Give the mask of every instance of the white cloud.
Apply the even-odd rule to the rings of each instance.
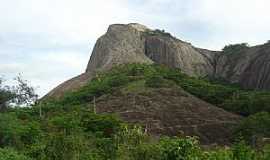
[[[267,7],[270,5],[270,1],[266,0],[207,0],[202,0],[192,4],[193,9],[188,10],[189,14],[188,19],[192,19],[194,21],[200,21],[212,31],[212,35],[209,35],[209,39],[204,42],[201,42],[201,45],[212,48],[217,48],[219,49],[223,46],[228,43],[234,43],[247,42],[253,45],[263,43],[270,37],[270,16],[269,18],[270,11]]]
[[[139,22],[154,28],[160,28],[170,32],[180,38],[188,41],[200,47],[215,49],[221,49],[225,44],[232,43],[246,42],[253,44],[264,43],[270,36],[270,11],[268,8],[270,5],[270,1],[266,0],[75,0],[0,0],[0,64],[0,73],[10,77],[14,76],[18,73],[23,73],[27,79],[40,86],[39,93],[43,94],[65,80],[83,72],[85,68],[90,55],[90,51],[94,44],[97,38],[106,32],[108,25],[115,23],[122,23]]]

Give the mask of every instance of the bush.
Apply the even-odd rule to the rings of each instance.
[[[12,149],[2,148],[0,148],[0,160],[31,160],[31,159],[27,157],[22,154],[19,153]]]
[[[256,152],[252,149],[251,148],[249,145],[248,147],[244,141],[240,141],[239,143],[235,144],[232,148],[233,155],[233,159],[240,160],[254,160],[258,159],[256,157]]]
[[[234,156],[232,151],[229,149],[222,149],[224,148],[212,151],[208,151],[203,153],[203,158],[201,159],[206,160],[234,160],[233,157]]]
[[[270,112],[270,92],[258,91],[242,91],[238,92],[235,92],[232,98],[231,99],[227,99],[221,106],[225,109],[230,111],[244,116],[248,116],[263,111]]]
[[[165,138],[160,141],[161,148],[161,160],[190,160],[199,159],[201,156],[201,150],[196,139],[192,138],[184,138],[186,139],[180,138]]]
[[[114,115],[109,115],[111,114],[105,115],[107,114],[101,115],[100,115],[92,113],[83,113],[81,117],[81,125],[87,133],[88,132],[97,133],[102,135],[104,137],[110,137],[116,133],[119,129],[121,125],[123,122],[120,120]]]
[[[157,88],[166,86],[166,82],[163,78],[162,76],[157,75],[153,75],[149,77],[148,77],[145,83],[146,86],[154,88]]]
[[[91,147],[90,142],[83,133],[77,132],[79,133],[75,133],[68,135],[66,135],[62,133],[58,133],[50,134],[48,137],[46,146],[44,152],[45,150],[45,155],[46,159],[65,160],[79,160],[84,159],[81,157],[84,157],[85,159],[86,153],[91,153]]]
[[[270,113],[265,112],[261,112],[254,115],[250,116],[242,121],[239,126],[236,130],[236,137],[243,137],[245,141],[249,142],[249,143],[254,145],[255,141],[265,137],[269,138],[270,136]]]
[[[161,30],[157,29],[153,31],[149,31],[145,32],[146,35],[153,36],[161,36],[168,37],[172,37],[170,33],[166,32],[164,31],[166,30]]]
[[[24,121],[24,122],[20,120],[13,114],[0,114],[0,148],[1,146],[8,147],[6,146],[14,147],[22,149],[27,145],[29,145],[36,142],[37,140],[40,136],[41,132],[39,123],[30,121]]]
[[[242,43],[240,44],[233,44],[227,45],[222,49],[223,53],[228,54],[237,54],[241,53],[250,47],[249,46],[247,43]]]

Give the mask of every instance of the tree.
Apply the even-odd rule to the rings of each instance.
[[[227,45],[222,49],[223,53],[228,54],[238,54],[244,51],[249,48],[249,44],[247,43],[241,43],[239,44],[233,44]]]
[[[35,89],[31,86],[29,85],[28,81],[23,79],[21,75],[20,75],[16,77],[15,80],[18,84],[17,86],[13,87],[14,88],[12,92],[16,95],[15,96],[12,100],[12,103],[14,103],[18,105],[20,105],[24,104],[29,105],[35,103],[38,97],[39,96],[35,93]]]
[[[253,141],[257,141],[265,138],[269,138],[270,136],[270,113],[268,112],[261,112],[250,116],[242,121],[241,122],[235,132],[236,134],[236,138],[239,137],[243,138],[245,141],[250,143],[251,144],[255,142]]]
[[[11,91],[10,87],[6,86],[3,86],[3,80],[4,79],[0,78],[0,111],[1,111],[5,110],[7,106],[7,101],[8,103],[11,99],[15,98],[15,94]]]
[[[14,80],[16,81],[17,85],[13,86],[8,86],[3,84],[3,78],[0,78],[0,111],[2,111],[12,104],[19,105],[29,105],[35,103],[38,97],[38,96],[35,92],[34,88],[28,84],[28,81],[24,80],[21,75],[18,75]]]

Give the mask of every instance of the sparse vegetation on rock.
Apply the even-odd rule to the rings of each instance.
[[[250,46],[246,43],[242,43],[240,44],[233,44],[227,45],[222,49],[223,53],[228,54],[238,54],[242,52],[242,53],[248,49],[249,47]]]

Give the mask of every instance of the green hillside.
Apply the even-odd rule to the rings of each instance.
[[[270,136],[270,92],[244,90],[237,86],[222,83],[204,78],[197,78],[189,77],[178,70],[156,65],[130,64],[115,67],[111,70],[105,73],[100,73],[87,85],[76,91],[68,93],[60,99],[46,99],[33,106],[22,108],[11,108],[0,114],[0,160],[103,160],[219,160],[266,160],[270,159],[270,146],[257,146],[254,142],[254,137],[259,140]],[[231,147],[227,148],[221,146],[217,147],[205,147],[201,146],[196,138],[186,137],[162,137],[158,139],[145,133],[142,127],[128,124],[119,119],[117,115],[109,114],[95,114],[96,109],[93,100],[101,96],[111,94],[116,91],[123,89],[129,92],[137,92],[146,91],[150,88],[167,88],[176,86],[203,100],[229,111],[244,116],[243,120],[235,130],[235,140]]]

